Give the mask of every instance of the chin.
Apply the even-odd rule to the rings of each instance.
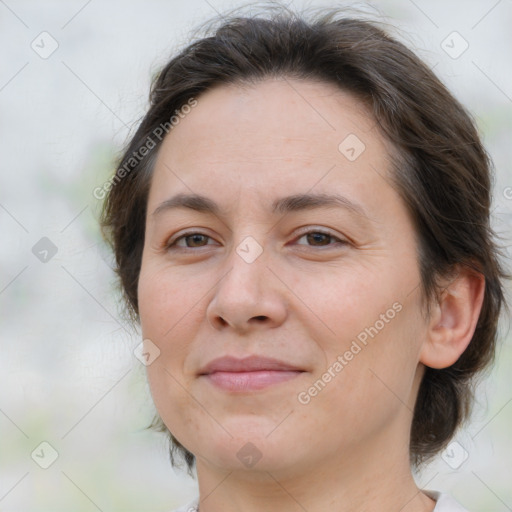
[[[251,435],[239,429],[239,434],[227,439],[223,437],[222,441],[212,442],[203,453],[206,459],[215,465],[228,471],[247,472],[255,474],[262,472],[268,480],[268,472],[285,470],[297,462],[296,458],[298,454],[293,442],[278,435],[273,438],[273,434],[269,435],[275,427],[275,423],[270,430],[267,424],[259,433],[253,430]]]

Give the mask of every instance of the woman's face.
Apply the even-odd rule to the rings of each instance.
[[[152,393],[159,415],[176,438],[204,464],[230,469],[300,471],[314,464],[355,464],[368,454],[407,452],[412,410],[423,366],[418,362],[425,329],[420,307],[419,274],[413,226],[404,204],[390,184],[389,149],[363,104],[329,84],[292,80],[268,80],[251,87],[220,86],[199,97],[197,106],[169,132],[160,149],[149,195],[144,249],[138,291],[141,326],[149,351],[158,356],[147,368]],[[190,199],[180,206],[173,199],[179,195],[201,195],[208,203]],[[250,357],[273,358],[281,363],[258,360]]]

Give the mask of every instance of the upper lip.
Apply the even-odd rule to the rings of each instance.
[[[242,359],[231,356],[220,357],[211,361],[199,371],[199,375],[204,375],[219,372],[244,372],[268,370],[279,371],[305,371],[298,367],[280,360],[261,356],[253,355]]]

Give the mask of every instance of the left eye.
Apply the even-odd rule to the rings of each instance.
[[[335,245],[328,241],[334,240],[342,244],[346,244],[347,242],[329,233],[324,232],[320,231],[310,231],[300,236],[297,240],[300,240],[306,237],[307,243],[305,244],[298,243],[302,245],[314,244],[309,246],[319,247],[330,246]]]

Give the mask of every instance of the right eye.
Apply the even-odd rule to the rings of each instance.
[[[172,250],[176,247],[182,249],[193,249],[199,247],[204,247],[212,244],[202,243],[209,239],[213,240],[211,237],[203,233],[197,232],[188,232],[183,234],[167,245],[166,248],[168,250]]]

